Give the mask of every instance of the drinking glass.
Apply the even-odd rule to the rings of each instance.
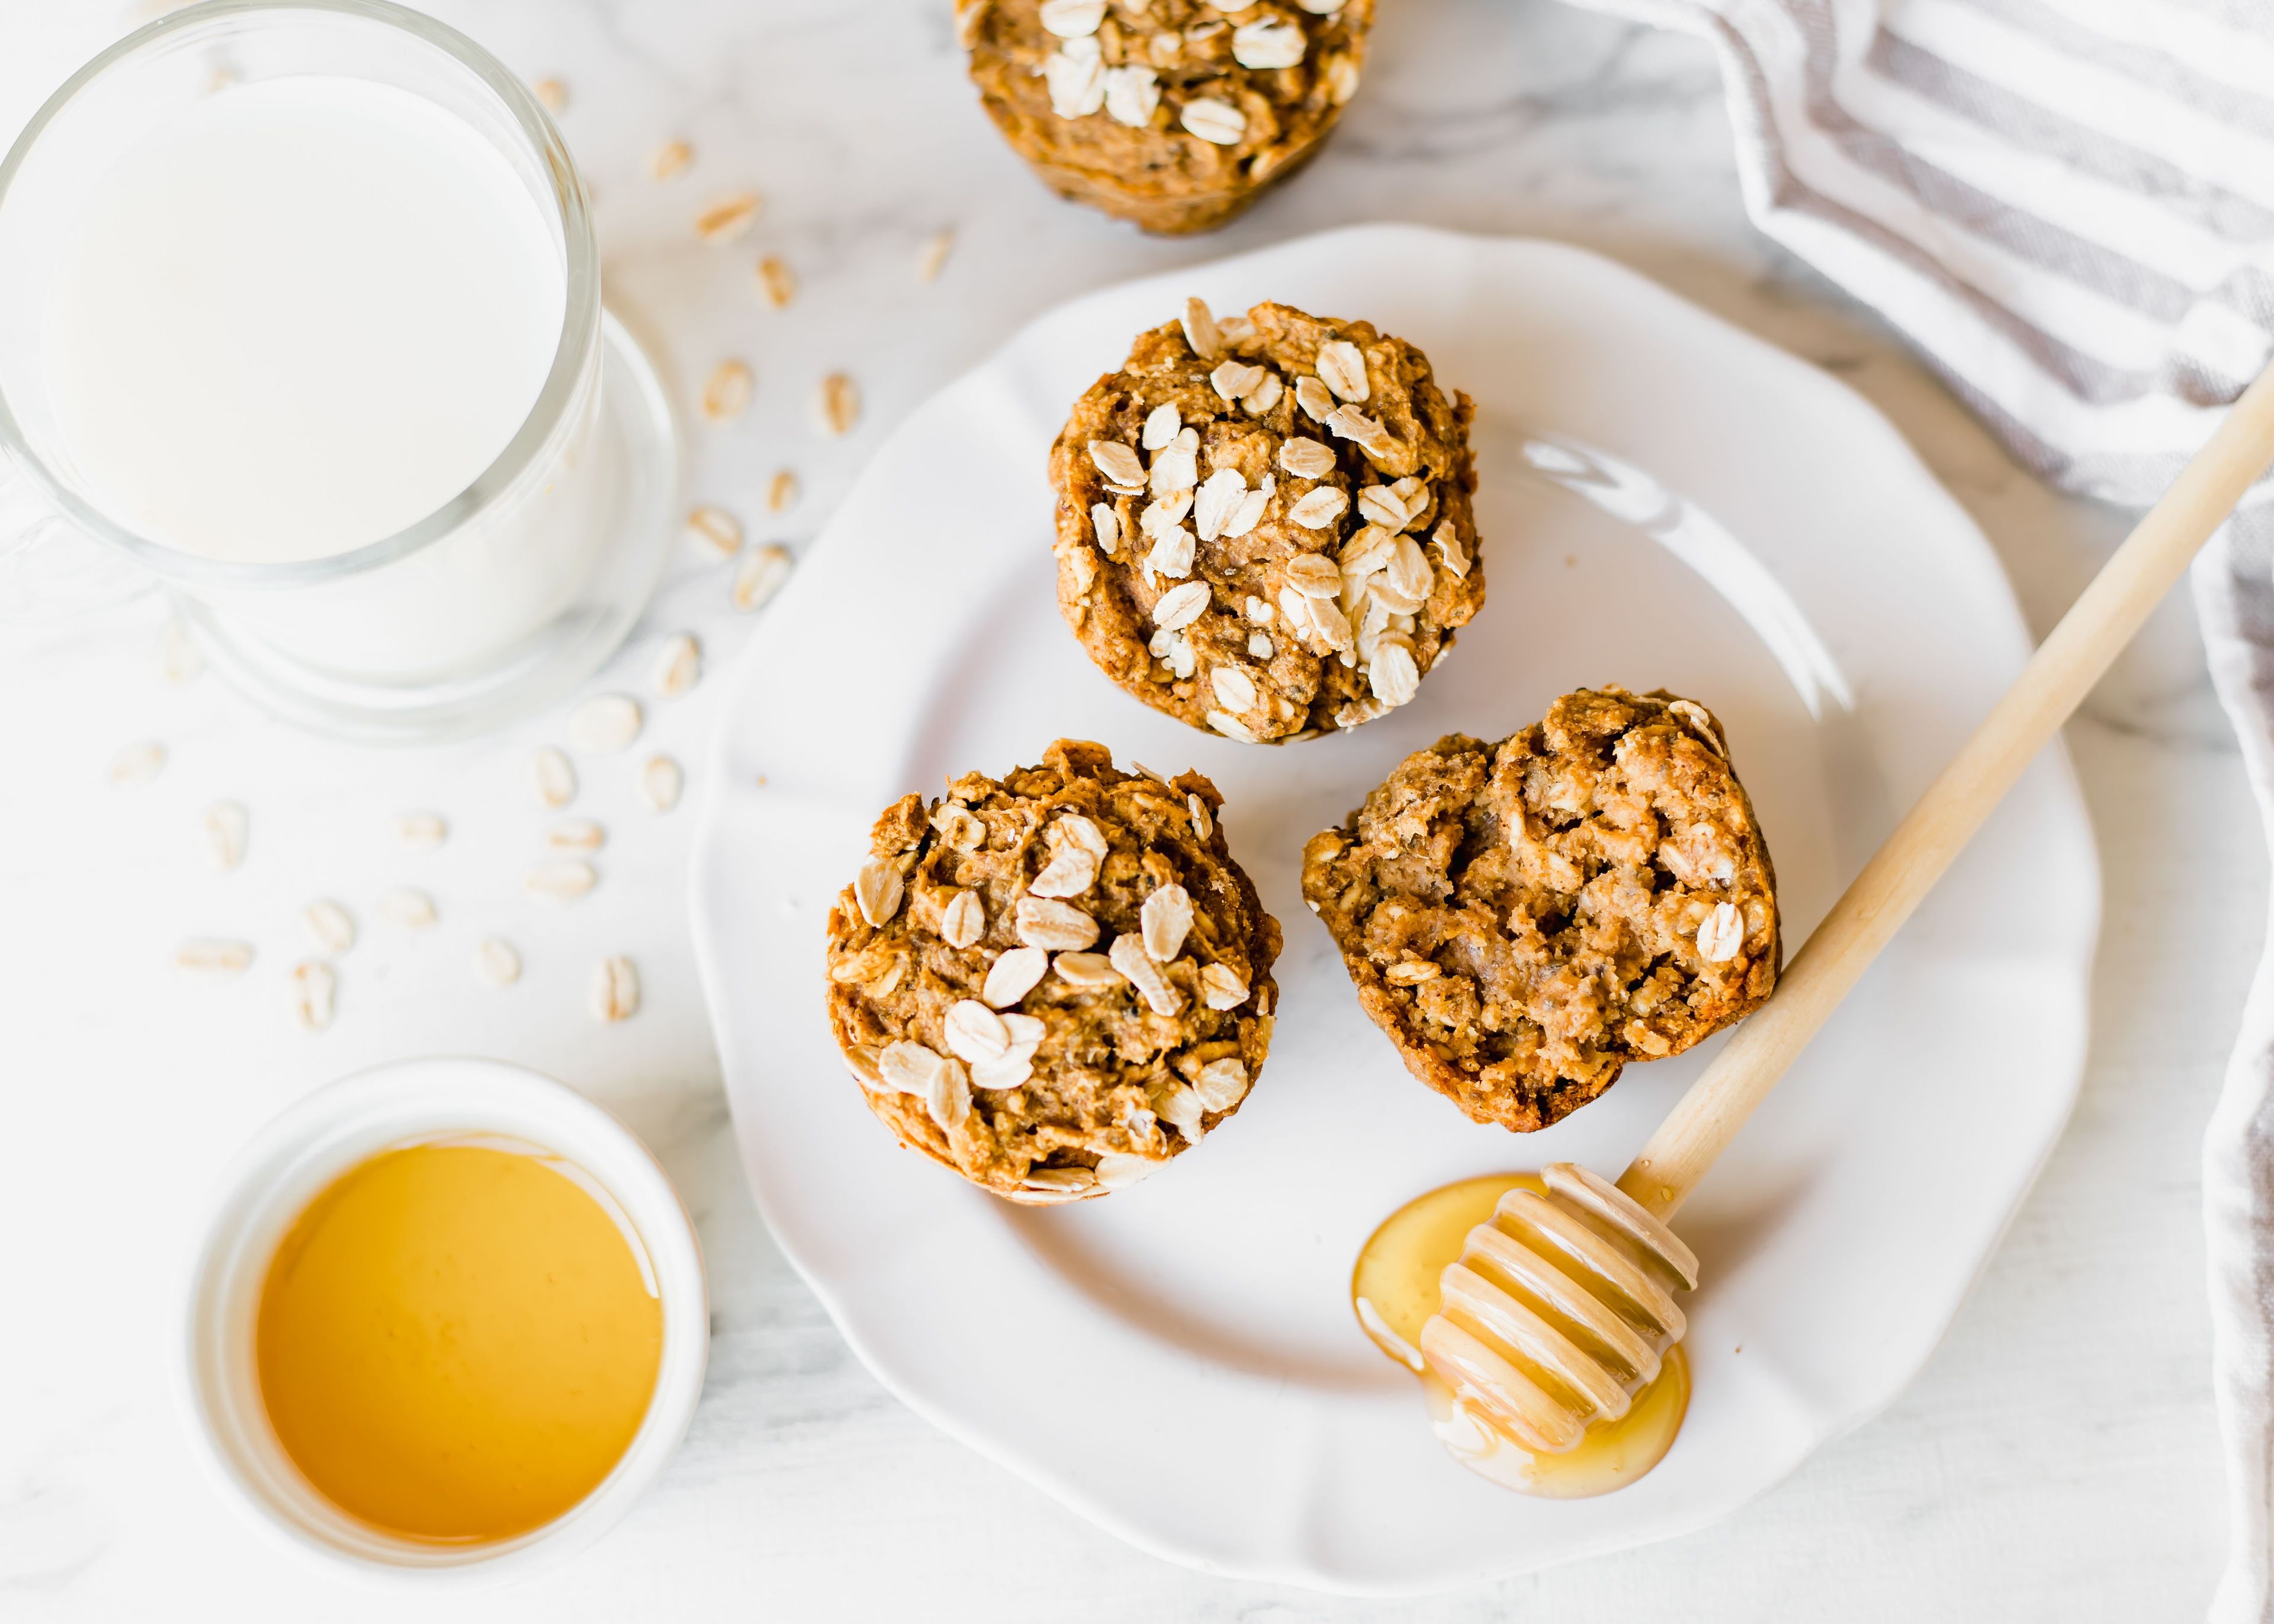
[[[128,35],[71,77],[34,117],[0,165],[0,607],[40,612],[155,585],[169,594],[213,665],[274,713],[321,732],[370,741],[418,741],[481,732],[559,696],[619,646],[650,597],[676,526],[679,444],[666,395],[641,349],[606,310],[586,192],[566,147],[539,103],[504,66],[456,31],[388,0],[203,0]],[[361,80],[410,92],[463,123],[501,155],[537,205],[561,263],[564,317],[548,374],[528,417],[486,469],[439,508],[395,533],[335,554],[286,563],[223,561],[166,544],[106,510],[59,430],[56,395],[43,363],[46,313],[73,218],[94,180],[157,124],[232,86],[309,74]]]

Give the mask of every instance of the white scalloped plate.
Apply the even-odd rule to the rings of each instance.
[[[1146,1550],[1219,1573],[1365,1593],[1437,1590],[1684,1532],[1726,1514],[1891,1400],[1931,1351],[2065,1122],[2082,1065],[2098,870],[2081,797],[2057,748],[2037,763],[1684,1209],[1679,1227],[1704,1259],[1690,1343],[1696,1395],[1684,1432],[1659,1470],[1621,1494],[1574,1503],[1526,1500],[1474,1478],[1438,1450],[1416,1384],[1360,1335],[1345,1296],[1354,1252],[1380,1218],[1449,1179],[1570,1156],[1613,1176],[1713,1050],[1630,1070],[1607,1097],[1528,1139],[1476,1125],[1411,1079],[1358,1009],[1327,936],[1299,900],[1298,851],[1408,752],[1451,730],[1502,737],[1578,685],[1664,686],[1705,700],[1723,718],[1779,868],[1788,942],[1796,943],[2020,667],[2029,644],[2008,588],[1981,535],[1886,422],[1842,385],[1594,256],[1555,244],[1367,226],[1095,293],[1044,316],[908,419],[880,450],[734,669],[692,878],[696,933],[745,1162],[772,1229],[879,1380],[939,1425]],[[1090,737],[1161,770],[1203,769],[1226,793],[1225,831],[1287,934],[1275,1050],[1238,1119],[1142,1186],[1065,1209],[1014,1210],[895,1147],[836,1056],[822,1012],[822,919],[885,805],[970,767],[998,774],[1062,735]],[[1413,704],[1353,733],[1272,750],[1201,735],[1140,707],[1091,667],[1055,610],[1045,449],[1073,399],[1192,292],[1227,312],[1267,297],[1376,323],[1423,346],[1442,382],[1474,397],[1489,602]]]

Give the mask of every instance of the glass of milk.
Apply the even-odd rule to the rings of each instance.
[[[641,613],[675,530],[677,447],[667,401],[640,350],[606,312],[586,194],[568,152],[539,105],[501,65],[454,30],[382,0],[207,0],[135,33],[91,63],[53,95],[0,165],[0,539],[22,580],[101,574],[87,566],[123,558],[166,583],[216,667],[287,718],[352,738],[415,741],[479,731],[554,697],[607,657]]]

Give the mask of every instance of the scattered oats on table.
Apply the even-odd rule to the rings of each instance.
[[[162,680],[170,686],[182,687],[194,680],[206,669],[203,655],[186,626],[179,618],[169,618],[158,635],[157,656]]]
[[[678,698],[692,691],[700,680],[703,668],[701,644],[693,632],[681,632],[670,636],[658,653],[652,679],[658,695],[666,699]]]
[[[1275,303],[1221,320],[1195,298],[1178,319],[1138,336],[1121,370],[1098,380],[1075,405],[1051,452],[1060,611],[1096,665],[1125,690],[1158,710],[1241,742],[1279,742],[1357,726],[1406,703],[1486,598],[1471,498],[1475,485],[1466,395],[1443,394],[1420,350],[1361,321],[1325,320]]]
[[[190,938],[178,944],[173,959],[177,968],[204,978],[216,980],[235,978],[249,968],[255,959],[255,951],[250,944],[233,940],[212,938]]]
[[[541,862],[530,871],[525,879],[525,890],[532,898],[556,903],[574,902],[591,891],[599,877],[591,864],[576,859],[556,859]]]
[[[694,221],[697,235],[706,243],[723,244],[738,239],[753,226],[762,210],[762,200],[756,193],[745,192],[720,199],[702,211]]]
[[[688,533],[698,545],[721,559],[732,559],[741,552],[744,543],[744,531],[741,522],[730,513],[713,506],[700,506],[690,511],[687,523]]]
[[[942,229],[927,237],[920,246],[916,259],[916,274],[919,281],[927,283],[936,281],[945,267],[954,245],[954,232],[951,229]]]
[[[1694,701],[1608,688],[1563,695],[1538,723],[1495,745],[1455,733],[1404,759],[1342,826],[1314,836],[1303,851],[1302,893],[1337,944],[1364,1011],[1386,1033],[1411,1072],[1474,1119],[1524,1132],[1547,1126],[1608,1089],[1626,1064],[1675,1056],[1758,1007],[1773,989],[1781,958],[1773,867],[1750,801],[1730,764],[1721,723]]]
[[[857,426],[862,403],[857,384],[845,373],[832,373],[822,380],[815,393],[812,407],[816,425],[831,436],[842,437]]]
[[[520,955],[511,944],[500,937],[490,937],[483,940],[477,947],[474,962],[476,975],[486,984],[498,989],[511,985],[519,979],[523,968]]]
[[[448,831],[447,821],[438,814],[424,810],[403,813],[397,817],[395,827],[398,843],[406,850],[416,852],[430,852],[438,850],[446,843]]]
[[[546,845],[551,851],[568,853],[589,853],[601,849],[606,843],[606,831],[599,823],[588,819],[568,819],[555,824],[546,831]]]
[[[578,782],[574,765],[566,754],[556,747],[542,747],[531,757],[532,781],[542,803],[549,808],[557,809],[570,804],[577,794]]]
[[[636,701],[621,694],[603,694],[584,700],[571,712],[567,725],[571,746],[586,754],[606,754],[621,750],[637,739],[644,726],[644,712]]]
[[[169,758],[166,746],[156,741],[142,741],[123,748],[113,758],[109,770],[109,781],[114,788],[133,787],[153,781],[162,771]]]
[[[777,514],[787,512],[795,505],[799,493],[799,482],[794,470],[779,470],[770,478],[766,493],[766,505],[769,511]]]
[[[740,416],[748,407],[754,393],[755,379],[751,368],[742,361],[730,359],[719,365],[704,385],[700,405],[705,417],[713,422],[724,422]]]
[[[291,974],[293,1007],[296,1021],[305,1032],[320,1032],[331,1024],[335,1011],[336,977],[331,966],[320,960],[310,959],[297,965]]]
[[[777,544],[769,544],[747,552],[737,565],[730,584],[730,602],[738,612],[749,613],[763,607],[779,590],[787,578],[792,560],[787,549]]]
[[[225,872],[239,868],[245,858],[250,820],[243,804],[225,801],[208,807],[202,822],[202,831],[207,859],[215,868]]]
[[[651,158],[649,170],[651,177],[658,181],[666,180],[685,170],[693,162],[693,151],[689,144],[683,140],[672,140],[659,147]]]
[[[392,889],[381,895],[377,904],[380,915],[390,922],[410,929],[421,930],[432,928],[438,921],[438,911],[432,896],[421,891],[405,887]]]
[[[1044,1204],[1093,1197],[1134,1182],[1191,1147],[1237,1110],[1264,1064],[1272,1031],[1280,931],[1226,846],[1216,817],[1197,823],[1190,808],[1220,803],[1213,784],[1194,771],[1169,783],[1118,771],[1103,745],[1061,740],[1036,764],[993,780],[974,771],[953,781],[940,801],[909,794],[886,810],[871,831],[871,858],[837,900],[827,921],[828,1008],[833,1033],[870,1108],[906,1146],[1013,1202]]]
[[[679,803],[683,789],[683,772],[678,763],[669,756],[659,755],[650,758],[640,770],[639,788],[642,798],[651,809],[659,814],[669,812]]]
[[[303,918],[311,936],[326,953],[333,957],[344,955],[353,948],[357,940],[357,931],[353,917],[343,905],[332,898],[320,898],[310,903],[304,911]]]
[[[629,958],[619,956],[605,959],[596,969],[591,988],[591,1003],[595,1016],[605,1023],[616,1023],[627,1020],[637,1012],[641,1004],[641,983],[635,966]]]
[[[777,256],[768,255],[757,261],[755,275],[759,290],[770,305],[776,309],[787,308],[794,298],[798,285],[795,274],[787,263]]]

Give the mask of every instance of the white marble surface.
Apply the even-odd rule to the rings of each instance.
[[[625,758],[586,764],[584,810],[610,824],[603,887],[568,914],[538,914],[518,890],[545,819],[525,786],[528,750],[561,731],[559,712],[480,745],[373,756],[299,738],[255,718],[215,682],[160,683],[149,612],[63,628],[0,628],[0,1214],[10,1252],[0,1331],[0,1618],[29,1620],[588,1618],[1390,1620],[2163,1619],[2199,1613],[2223,1546],[2197,1213],[2196,1148],[2263,929],[2267,868],[2241,773],[2184,604],[2171,605],[2068,732],[2104,852],[2107,900],[2090,1071],[2075,1121],[1946,1344],[1905,1398],[1727,1523],[1681,1541],[1417,1605],[1347,1601],[1217,1581],[1130,1552],[901,1410],[855,1363],[757,1221],[734,1155],[679,904],[689,819],[639,808]],[[1044,303],[1109,280],[1345,222],[1382,217],[1568,238],[1607,252],[1849,380],[1886,410],[1986,528],[2042,632],[2112,544],[2121,521],[2052,496],[2020,472],[1868,316],[1751,233],[1741,215],[1713,64],[1702,48],[1531,0],[1404,0],[1385,8],[1374,71],[1336,143],[1289,191],[1213,240],[1153,243],[1048,198],[996,140],[959,76],[944,0],[449,0],[434,7],[527,74],[568,86],[563,129],[597,187],[611,291],[686,388],[730,352],[757,367],[757,403],[740,423],[694,433],[693,491],[792,543],[809,535],[878,433]],[[700,1218],[717,1299],[710,1388],[686,1447],[657,1492],[606,1542],[556,1575],[497,1595],[441,1602],[363,1590],[282,1556],[237,1522],[193,1472],[164,1387],[184,1227],[219,1162],[267,1115],[318,1082],[380,1058],[436,1050],[488,1051],[550,1070],[618,1110],[658,1147]],[[0,138],[86,56],[141,18],[109,0],[0,0]],[[602,681],[640,693],[662,635],[696,627],[717,665],[764,626],[725,609],[725,568],[688,552],[636,642]],[[329,891],[362,918],[331,1031],[304,1037],[285,1013],[301,903]],[[166,966],[178,937],[209,931],[256,940],[261,961],[229,988],[185,986]],[[633,1022],[601,1029],[584,1008],[591,962],[621,951],[640,960],[648,1001]],[[197,813],[223,796],[252,808],[252,853],[240,873],[215,876],[196,854]],[[697,244],[688,222],[704,201],[748,185],[769,199],[764,222],[731,251]],[[826,441],[807,422],[812,384],[836,367],[861,380],[868,414],[849,440]],[[653,710],[648,741],[696,763],[715,688]],[[444,909],[434,932],[407,937],[373,915],[379,889],[423,883]],[[529,974],[502,995],[472,980],[471,943],[495,929],[522,943]],[[104,785],[112,753],[142,737],[170,746],[169,770],[131,793]],[[451,817],[449,846],[418,858],[393,846],[391,815],[418,806]],[[756,297],[750,267],[769,251],[794,266],[802,291],[787,312]],[[644,178],[649,154],[674,136],[695,145],[696,165],[667,184]],[[917,244],[952,226],[958,246],[936,285],[915,280]],[[804,481],[794,512],[766,516],[761,491],[779,466]]]

